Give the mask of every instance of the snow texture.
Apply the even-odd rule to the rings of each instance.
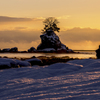
[[[25,67],[9,69],[0,70],[0,100],[100,100],[100,59],[86,59],[82,60],[76,60],[70,61],[66,63],[57,63],[49,66],[39,67],[40,66]]]
[[[0,58],[0,68],[6,67],[7,68],[11,68],[12,66],[16,66],[16,62],[14,60],[6,58]]]
[[[26,61],[30,63],[32,64],[30,65],[41,65],[42,63],[43,62],[39,59],[37,58],[34,58],[25,60]]]
[[[45,34],[41,35],[40,34],[41,41],[40,45],[38,45],[37,49],[38,51],[49,52],[56,52],[60,50],[63,50],[63,52],[67,52],[67,48],[69,48],[65,46],[67,45],[62,44],[58,36],[51,30],[52,31],[47,31]]]
[[[14,67],[18,67],[19,66],[20,67],[31,66],[31,64],[29,62],[25,61],[18,60],[14,59],[4,58],[0,58],[0,69],[2,69]]]
[[[44,52],[42,51],[46,52],[57,51],[53,48],[44,48],[46,49],[39,50],[37,51],[41,51]]]
[[[24,61],[18,60],[15,59],[14,61],[16,62],[17,66],[23,67],[27,66],[31,66],[31,65],[28,61]]]

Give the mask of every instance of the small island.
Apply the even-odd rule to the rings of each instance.
[[[17,47],[9,48],[5,48],[1,50],[0,49],[0,53],[6,53],[4,52],[13,53],[76,53],[71,49],[70,49],[65,45],[61,42],[59,36],[58,37],[56,33],[55,32],[55,31],[59,32],[60,28],[56,25],[59,23],[57,19],[53,17],[50,17],[48,18],[43,21],[44,27],[44,29],[42,31],[42,35],[40,35],[41,41],[41,43],[36,47],[38,48],[34,48],[34,46],[30,47],[28,50],[24,51],[18,51],[18,48]]]

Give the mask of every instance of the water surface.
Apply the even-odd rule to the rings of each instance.
[[[51,56],[60,57],[68,56],[72,58],[88,58],[93,57],[91,58],[96,58],[96,54],[95,51],[75,51],[77,52],[81,52],[79,53],[60,53],[62,54],[56,53],[0,53],[1,58],[2,57],[6,56],[9,57],[14,57],[23,58],[23,57],[25,58],[29,58],[33,56],[38,57],[38,56],[42,56],[51,57]]]

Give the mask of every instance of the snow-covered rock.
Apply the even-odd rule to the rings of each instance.
[[[34,47],[30,47],[32,48],[28,49],[28,52],[36,52],[36,49]]]
[[[72,53],[74,52],[72,49],[68,49],[67,52]]]
[[[44,52],[55,52],[57,51],[53,48],[44,48],[46,49],[39,50],[37,51]]]
[[[26,61],[30,63],[32,64],[30,65],[41,65],[42,63],[42,61],[41,60],[36,58],[34,58],[25,60]]]
[[[22,67],[31,66],[31,64],[27,61],[23,61],[15,59],[13,60],[16,62],[17,66]]]
[[[67,52],[68,48],[68,47],[65,46],[67,45],[62,44],[59,38],[54,32],[55,31],[50,30],[48,31],[46,31],[48,32],[42,35],[40,35],[41,41],[41,43],[37,48],[38,51],[42,51],[45,50],[45,52],[52,52],[50,49],[51,48],[55,49],[52,51],[57,52],[61,52],[59,51],[63,52]],[[48,49],[49,48],[49,51]]]
[[[0,58],[0,69],[11,68],[12,67],[16,67],[17,66],[16,62],[12,59],[4,58]]]
[[[1,51],[3,52],[10,52],[10,48],[6,48]]]
[[[18,48],[16,47],[14,47],[10,49],[10,52],[18,52]]]
[[[22,67],[31,66],[31,64],[29,62],[25,61],[23,61],[15,59],[4,58],[0,58],[0,69],[13,68],[18,67]]]
[[[0,51],[1,52],[18,52],[18,48],[16,47],[12,47],[14,48],[5,48]]]

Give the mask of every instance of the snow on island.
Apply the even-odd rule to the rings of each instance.
[[[66,63],[59,63],[53,64],[49,66],[40,67],[35,65],[36,66],[28,67],[23,67],[19,68],[7,69],[0,70],[0,100],[99,100],[100,98],[100,59],[85,59],[83,60],[76,60],[70,61]],[[16,61],[9,61],[11,60],[5,62],[11,62],[12,64]]]
[[[37,51],[40,52],[51,53],[55,52],[56,53],[73,53],[73,50],[69,49],[67,49],[69,48],[65,46],[67,45],[62,44],[59,38],[54,32],[53,30],[48,30],[45,34],[41,35],[40,34],[41,42],[39,46],[38,44]]]
[[[12,68],[23,67],[35,65],[39,65],[43,62],[41,60],[36,58],[28,59],[24,61],[15,59],[5,58],[0,58],[0,69]]]
[[[41,35],[40,34],[41,42],[37,47],[37,48],[36,50],[33,46],[31,47],[26,51],[18,51],[18,48],[17,47],[9,48],[5,48],[1,50],[0,48],[0,53],[6,53],[4,52],[9,53],[42,53],[40,52],[45,53],[76,53],[71,49],[70,49],[60,41],[60,39],[53,30],[48,30],[47,32]]]

